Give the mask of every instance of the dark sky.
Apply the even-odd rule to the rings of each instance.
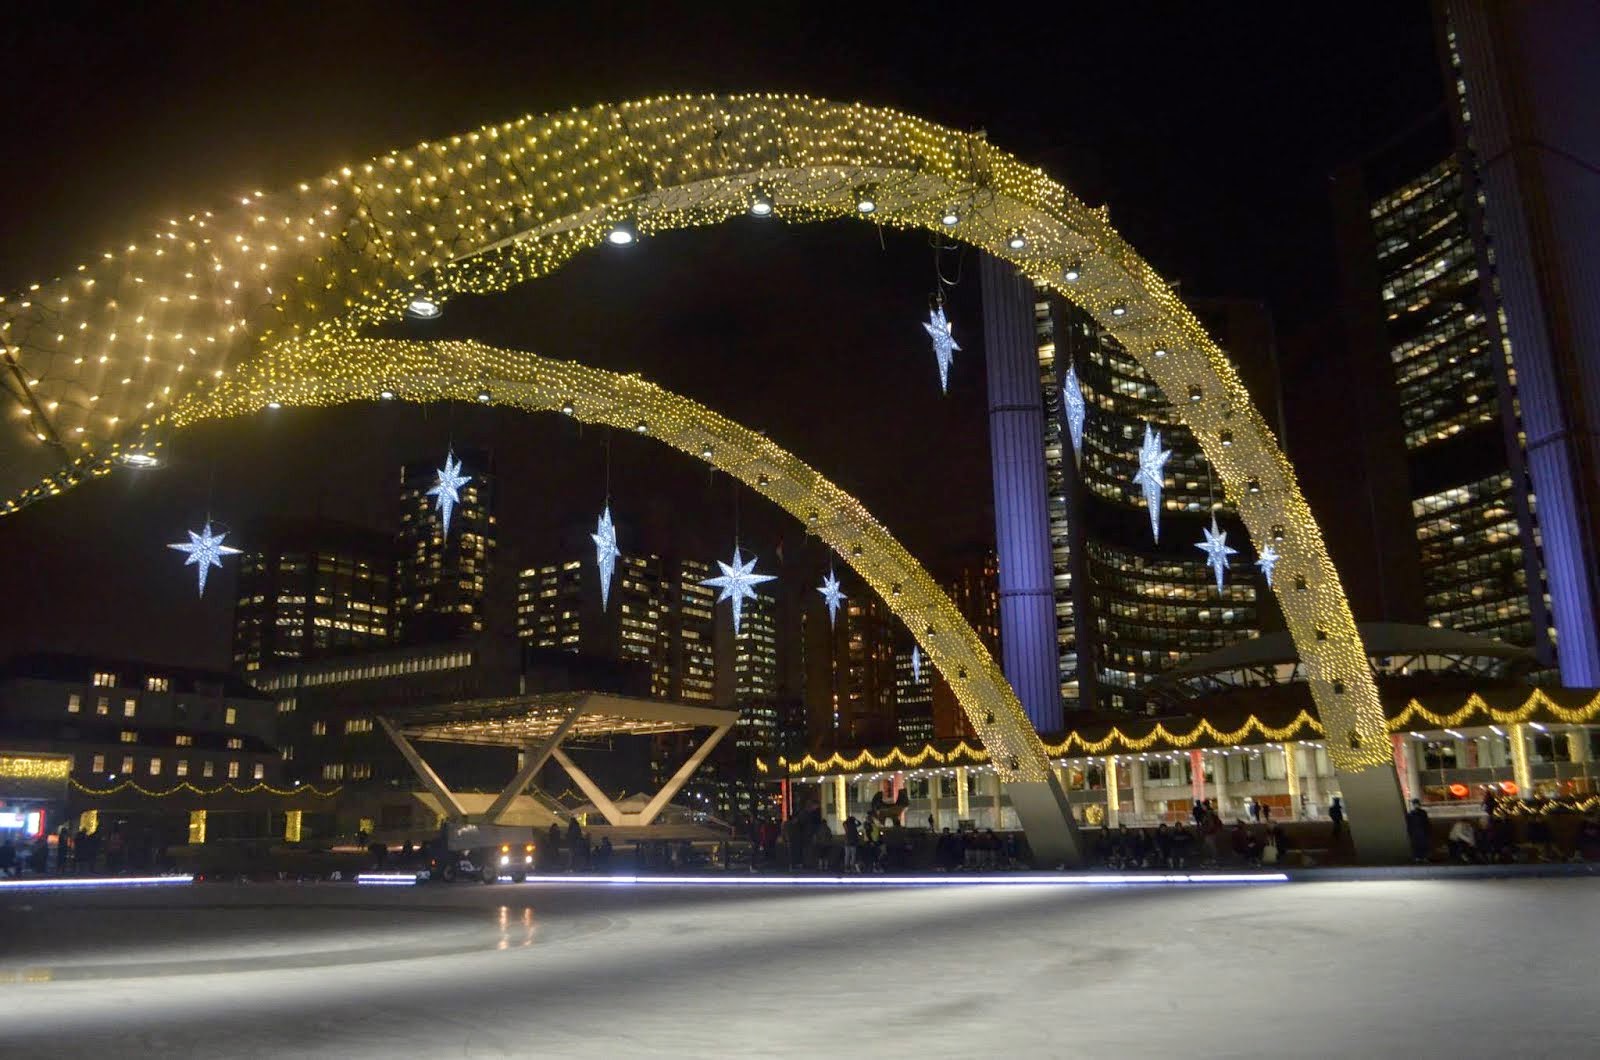
[[[1333,166],[1379,143],[1437,103],[1440,88],[1426,3],[1395,0],[1369,4],[1049,4],[1046,16],[985,5],[582,4],[43,5],[5,27],[0,188],[5,214],[0,286],[10,292],[148,230],[170,213],[210,207],[243,190],[278,187],[399,146],[528,113],[670,91],[790,91],[897,106],[955,127],[987,129],[990,140],[1051,171],[1090,203],[1107,203],[1122,234],[1187,292],[1265,297],[1285,332],[1319,319],[1330,307],[1333,267],[1325,178]],[[552,278],[490,303],[452,305],[446,331],[647,375],[771,435],[855,493],[925,559],[991,531],[975,262],[967,255],[951,314],[965,347],[943,400],[919,321],[934,280],[928,241],[852,223],[807,229],[743,222],[714,230],[663,236],[625,252],[594,251]],[[502,538],[511,551],[538,554],[553,527],[591,515],[602,494],[602,436],[569,423],[454,407],[385,406],[277,415],[193,432],[179,441],[171,466],[150,476],[114,476],[0,522],[0,547],[13,561],[0,641],[6,650],[49,646],[211,665],[227,662],[231,577],[197,603],[180,557],[162,548],[210,511],[236,529],[265,513],[320,514],[386,526],[399,462],[458,445],[492,445],[503,485]],[[679,545],[725,551],[732,534],[733,486],[631,437],[614,445],[612,486],[620,514],[647,524],[670,512],[704,510]],[[746,542],[765,554],[789,525],[747,497],[740,513]]]

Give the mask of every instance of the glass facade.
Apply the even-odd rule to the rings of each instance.
[[[1042,396],[1046,411],[1044,435],[1061,693],[1066,709],[1144,710],[1142,687],[1158,673],[1186,659],[1258,633],[1258,593],[1261,589],[1244,531],[1189,431],[1175,421],[1166,396],[1133,356],[1086,314],[1041,290],[1034,304]],[[1152,541],[1143,495],[1132,485],[1145,424],[1159,430],[1163,448],[1171,450],[1164,481],[1161,539]],[[1238,553],[1220,594],[1196,544],[1213,512]],[[1074,459],[1060,393],[1068,364],[1076,369],[1086,408],[1081,458]]]
[[[619,556],[612,577],[609,607],[602,611],[598,571],[592,556],[520,570],[517,591],[517,629],[519,638],[538,647],[576,652],[644,664],[649,669],[651,696],[707,703],[713,698],[715,671],[713,624],[715,592],[697,582],[712,575],[706,565],[695,561],[669,562],[654,554]],[[752,685],[777,683],[775,662],[761,676],[753,672],[747,676]],[[770,606],[765,611],[767,644],[776,645]],[[747,621],[754,609],[746,608]]]
[[[374,542],[371,548],[341,547],[326,539],[319,542],[314,529],[294,534],[295,540],[276,540],[270,532],[263,547],[241,556],[234,616],[233,661],[236,671],[251,672],[290,661],[377,650],[388,643],[391,635],[391,571],[387,543]]]
[[[1534,502],[1521,473],[1522,455],[1509,447],[1522,444],[1510,350],[1500,341],[1499,310],[1489,303],[1495,286],[1482,277],[1480,249],[1473,232],[1475,182],[1458,155],[1451,154],[1372,200],[1369,212],[1377,260],[1384,325],[1411,473],[1412,503],[1427,621],[1432,625],[1474,632],[1521,645],[1535,645],[1544,635],[1534,605],[1544,586],[1531,586],[1527,550],[1535,539]]]

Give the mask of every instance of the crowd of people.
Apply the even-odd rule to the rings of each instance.
[[[1290,842],[1281,824],[1273,822],[1269,805],[1252,803],[1251,821],[1239,820],[1228,830],[1210,799],[1195,800],[1189,820],[1174,824],[1160,823],[1153,829],[1103,826],[1096,835],[1091,850],[1095,863],[1115,869],[1179,869],[1216,866],[1226,860],[1253,865],[1278,864]]]
[[[0,842],[0,877],[15,878],[25,874],[40,875],[70,875],[138,873],[158,871],[168,867],[164,846],[154,832],[147,828],[136,835],[126,834],[119,823],[103,834],[80,829],[74,834],[65,824],[54,834],[18,841],[8,837]]]

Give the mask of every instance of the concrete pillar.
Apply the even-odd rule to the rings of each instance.
[[[1225,805],[1227,797],[1227,755],[1218,755],[1213,760],[1213,795],[1215,812],[1226,823],[1232,821],[1236,815],[1230,814]]]
[[[997,771],[992,776],[993,787],[992,798],[994,827],[997,832],[1003,827],[1002,789],[1004,789]]]
[[[1037,731],[1058,731],[1062,725],[1056,623],[1043,442],[1044,416],[1035,333],[1032,285],[1008,263],[980,253],[980,281],[983,299],[984,357],[987,368],[992,475],[996,527],[1002,668]]]
[[[1407,734],[1391,735],[1392,750],[1395,766],[1396,774],[1400,781],[1402,798],[1408,810],[1412,799],[1421,799],[1421,786],[1414,738]]]
[[[1292,743],[1284,743],[1282,750],[1289,803],[1287,819],[1292,821],[1301,819],[1300,795],[1301,791],[1298,773],[1299,761],[1296,745]]]
[[[1146,766],[1142,760],[1130,760],[1128,764],[1129,777],[1133,802],[1133,813],[1141,825],[1146,821],[1148,812],[1145,788],[1145,778]]]
[[[933,819],[935,831],[939,828],[940,796],[940,786],[942,782],[942,776],[935,774],[929,779],[929,795],[930,807],[929,812]]]
[[[1190,759],[1191,783],[1191,799],[1197,803],[1205,798],[1205,757],[1204,752],[1192,749],[1189,753]]]
[[[1107,757],[1105,762],[1106,821],[1109,828],[1117,828],[1120,824],[1120,798],[1119,783],[1117,775],[1117,761],[1115,757]]]
[[[956,767],[957,809],[957,821],[969,819],[968,769],[964,766]]]
[[[302,810],[289,810],[285,814],[284,840],[289,843],[297,843],[301,841],[302,835]]]
[[[839,775],[834,778],[834,814],[835,834],[842,833],[844,820],[848,815],[848,806],[847,783],[845,776]]]
[[[1316,816],[1322,808],[1323,798],[1321,788],[1321,775],[1319,771],[1319,756],[1316,748],[1304,748],[1303,753],[1297,756],[1305,761],[1305,771],[1303,775],[1305,796],[1308,816]]]
[[[1509,727],[1507,736],[1510,746],[1514,782],[1518,789],[1517,799],[1526,800],[1531,797],[1533,785],[1528,744],[1528,725],[1518,722]]]
[[[206,841],[206,831],[207,811],[203,809],[189,811],[188,841],[189,845],[203,845]]]

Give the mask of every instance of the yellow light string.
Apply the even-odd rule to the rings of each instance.
[[[102,797],[118,794],[130,790],[147,797],[163,798],[182,793],[201,796],[213,796],[229,793],[241,795],[264,793],[278,796],[305,795],[320,799],[335,798],[342,790],[342,785],[324,790],[308,785],[285,789],[275,788],[263,782],[247,787],[239,786],[230,782],[211,789],[203,789],[186,781],[161,791],[146,788],[132,780],[125,780],[113,786],[101,788],[90,787],[73,778],[70,783],[73,789],[89,796]]]
[[[1212,746],[1236,745],[1255,735],[1270,743],[1325,736],[1324,726],[1308,712],[1302,711],[1285,726],[1270,726],[1253,714],[1235,730],[1220,730],[1203,718],[1188,732],[1176,733],[1158,722],[1146,736],[1134,737],[1115,726],[1102,739],[1090,740],[1077,731],[1069,731],[1060,742],[1043,744],[1049,757],[1087,756],[1192,748],[1203,741]],[[1385,722],[1388,732],[1404,732],[1416,727],[1419,720],[1438,730],[1474,722],[1510,725],[1540,718],[1565,724],[1583,724],[1600,717],[1600,692],[1576,708],[1563,708],[1541,689],[1533,689],[1520,706],[1506,711],[1492,707],[1478,693],[1470,694],[1462,707],[1450,713],[1437,713],[1412,698],[1401,712]],[[984,748],[961,742],[945,752],[929,744],[914,752],[895,747],[882,755],[865,750],[849,755],[837,753],[821,759],[808,754],[797,760],[777,759],[776,764],[791,775],[893,769],[914,769],[930,764],[985,763],[990,759]],[[763,773],[771,768],[758,758],[758,766]]]

